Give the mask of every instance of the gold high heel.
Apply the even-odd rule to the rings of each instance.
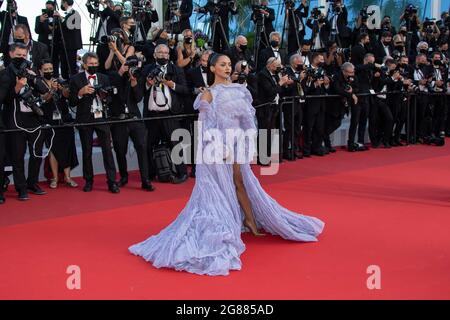
[[[243,225],[250,230],[251,233],[255,236],[265,236],[266,234],[264,233],[260,233],[257,229],[256,225],[251,226],[248,222],[244,220]]]

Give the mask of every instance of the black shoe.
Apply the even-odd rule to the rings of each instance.
[[[348,143],[347,148],[348,151],[350,152],[354,152],[358,150],[358,144],[354,143]]]
[[[286,153],[288,154],[283,154],[283,159],[285,159],[289,161],[295,161],[295,155],[293,156],[292,157],[291,153]]]
[[[303,156],[304,157],[308,158],[311,157],[311,153],[307,151],[304,151]]]
[[[365,151],[369,150],[368,147],[367,148],[364,144],[360,143],[357,143],[357,151]]]
[[[177,177],[173,175],[170,178],[170,182],[173,184],[180,184],[186,181],[188,178],[187,174],[183,174],[181,177]]]
[[[0,194],[0,204],[4,204],[5,202],[6,201],[4,196],[2,195],[4,194]]]
[[[121,177],[120,181],[119,182],[119,186],[122,187],[126,185],[127,183],[128,185],[128,177]]]
[[[88,183],[87,181],[83,189],[84,192],[91,192],[93,187],[93,182],[88,181]]]
[[[108,183],[108,189],[111,193],[115,194],[120,193],[120,189],[118,185],[116,185],[118,184],[114,182],[112,183]]]
[[[376,148],[375,149],[380,147],[381,143],[377,141],[376,142],[372,142],[371,145],[372,148]]]
[[[142,182],[141,188],[144,190],[148,191],[151,192],[149,191],[154,191],[155,189],[156,188],[152,185],[150,181],[145,181],[147,182]]]
[[[303,159],[303,155],[302,152],[298,151],[294,151],[296,152],[294,153],[296,158],[299,159]]]
[[[29,200],[29,198],[28,194],[26,190],[21,190],[23,191],[19,191],[18,198],[21,201],[25,201]]]
[[[386,142],[384,143],[383,144],[384,148],[388,149],[393,147],[387,142]]]
[[[34,184],[36,185],[28,186],[27,188],[30,192],[36,195],[44,195],[47,193],[41,189],[38,184]]]
[[[336,151],[336,149],[331,146],[329,146],[327,147],[326,148],[329,153],[335,153]]]
[[[4,177],[4,182],[3,186],[0,186],[1,187],[3,192],[6,192],[10,183],[10,181],[8,177]]]

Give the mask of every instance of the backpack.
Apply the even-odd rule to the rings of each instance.
[[[160,182],[170,182],[170,177],[176,175],[176,169],[171,159],[171,153],[170,149],[165,144],[161,144],[153,148],[153,162],[155,166],[156,172],[157,177]]]

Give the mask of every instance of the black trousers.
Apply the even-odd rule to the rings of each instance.
[[[433,110],[433,132],[436,136],[440,136],[440,132],[445,131],[447,112],[447,108],[446,99],[445,95],[437,95],[432,97],[432,103],[434,107]]]
[[[221,19],[218,19],[216,23],[211,23],[212,32],[214,32],[213,45],[213,51],[217,53],[221,53],[229,49],[229,30],[228,26],[224,22],[220,23]],[[223,31],[222,29],[223,26]]]
[[[110,127],[107,125],[99,125],[97,126],[90,126],[80,127],[79,130],[80,139],[82,146],[83,168],[83,178],[88,182],[93,182],[94,178],[92,159],[92,154],[93,134],[95,130],[101,146],[103,159],[104,168],[106,172],[107,180],[108,184],[115,182],[116,176],[116,171],[111,144],[111,136]]]
[[[370,106],[368,100],[364,98],[368,97],[362,97],[356,106],[352,102],[351,109],[351,115],[349,133],[348,137],[349,143],[354,143],[356,132],[358,132],[358,142],[364,144],[365,131],[366,129]]]
[[[258,130],[265,130],[266,136],[266,140],[261,143],[266,143],[267,149],[266,147],[267,154],[265,155],[270,159],[272,152],[271,139],[272,129],[276,128],[277,121],[277,117],[279,113],[279,108],[277,104],[267,105],[263,107],[256,109],[256,115],[258,123]],[[257,138],[258,150],[258,160],[262,154],[262,150],[260,150],[260,131]]]
[[[324,143],[326,147],[331,147],[331,142],[330,135],[336,131],[341,125],[343,117],[343,113],[332,112],[328,112],[326,109],[325,114],[324,136]]]
[[[131,122],[133,123],[115,124],[111,127],[112,138],[120,175],[123,178],[128,177],[127,162],[126,156],[128,149],[129,137],[132,141],[137,154],[140,173],[142,182],[147,182],[149,172],[148,165],[147,142],[147,131],[144,122]]]
[[[62,78],[67,79],[69,79],[73,74],[74,76],[77,72],[77,50],[67,50],[67,57],[62,48],[59,49],[59,53],[61,64],[61,74]]]
[[[369,137],[372,144],[381,142],[382,141],[388,143],[392,135],[393,123],[393,117],[390,109],[386,102],[386,99],[376,98],[371,97],[371,101],[369,115]]]
[[[305,108],[305,114],[304,137],[304,153],[309,154],[313,151],[320,150],[324,134],[325,116],[325,101],[321,99],[314,99],[316,103],[312,104],[307,104]]]
[[[5,134],[1,133],[0,134],[0,195],[4,194],[3,193],[4,177],[4,171],[6,152],[6,143]]]
[[[426,115],[428,110],[429,110],[429,104],[430,100],[428,96],[426,95],[419,95],[413,98],[416,99],[416,138],[422,138],[426,135],[427,121]]]
[[[286,104],[283,109],[284,123],[285,130],[284,134],[283,145],[283,153],[289,153],[290,149],[299,150],[299,141],[301,133],[301,128],[303,117],[303,104],[297,101],[294,102],[293,113],[292,110],[292,104]],[[294,140],[292,142],[292,132],[294,136]]]
[[[18,192],[26,190],[27,186],[32,186],[38,182],[40,167],[42,159],[34,155],[42,156],[42,151],[45,140],[45,134],[39,130],[33,133],[28,133],[23,131],[11,133],[8,137],[11,139],[11,154],[13,169],[13,174],[15,187]],[[24,159],[27,147],[28,146],[29,154],[30,154],[28,166],[28,178],[25,177],[25,170]]]
[[[407,118],[407,114],[408,102],[402,97],[399,101],[398,105],[394,107],[395,112],[396,110],[396,115],[393,114],[394,120],[395,129],[394,130],[394,139],[399,139],[400,137],[401,131],[405,125],[406,123]]]
[[[171,150],[179,142],[171,140],[171,136],[174,131],[182,127],[180,121],[177,119],[167,119],[163,120],[148,121],[146,122],[148,137],[148,142],[147,147],[149,166],[149,179],[154,179],[157,173],[153,161],[153,150],[159,143],[161,141],[168,143],[171,147]],[[184,163],[174,165],[176,169],[178,175],[181,176],[188,173],[187,172],[186,164]],[[168,116],[173,115],[168,111],[162,111],[160,112],[150,111],[149,117],[155,116]],[[181,151],[180,156],[183,156]]]

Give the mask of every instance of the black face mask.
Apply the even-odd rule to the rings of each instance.
[[[44,79],[49,80],[51,80],[53,77],[53,72],[44,72],[43,75]]]
[[[295,69],[297,70],[295,71],[301,72],[299,71],[303,71],[303,64],[298,64],[300,65],[297,65]]]
[[[131,26],[129,30],[130,33],[133,34],[134,34],[134,33],[136,30],[136,26]]]
[[[301,51],[301,55],[303,56],[307,56],[309,53],[309,51]]]
[[[99,66],[88,66],[87,68],[87,72],[91,75],[93,75],[97,73],[98,67]]]
[[[240,49],[243,53],[244,52],[247,50],[247,45],[240,45]]]
[[[407,31],[400,31],[399,33],[404,36],[408,35],[407,34]]]
[[[420,49],[420,51],[419,49],[420,53],[427,54],[428,52],[428,50],[426,49]]]
[[[318,64],[318,67],[323,68],[325,65],[325,63],[321,62]]]
[[[404,47],[402,46],[395,46],[395,49],[398,51],[403,52]]]
[[[189,37],[188,37],[184,39],[184,42],[187,44],[192,44],[193,38]]]
[[[270,40],[270,45],[275,48],[278,47],[279,43],[278,41],[272,40],[271,42]]]
[[[281,67],[277,67],[275,71],[275,73],[280,73],[282,69]]]
[[[11,63],[17,68],[19,68],[25,60],[25,58],[20,58],[16,57],[11,59]]]
[[[115,13],[120,16],[122,16],[122,10],[116,10]]]
[[[387,41],[383,41],[383,43],[385,46],[389,46],[391,44],[390,40],[389,42]]]
[[[420,68],[424,67],[425,65],[425,63],[419,63],[416,65]]]
[[[14,38],[13,41],[15,43],[20,43],[24,44],[25,42],[25,40],[24,39],[20,39]]]
[[[170,61],[166,58],[156,58],[156,62],[160,65],[162,66],[167,64]]]
[[[441,66],[442,64],[441,60],[434,60],[433,63],[434,66]]]

